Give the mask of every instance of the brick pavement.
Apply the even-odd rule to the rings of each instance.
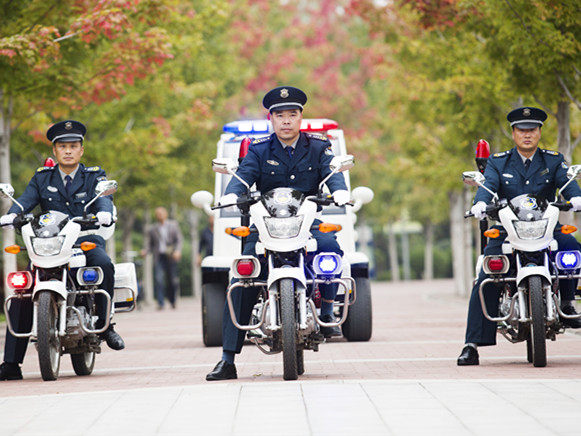
[[[266,356],[253,346],[246,346],[237,360],[239,380],[209,383],[203,378],[220,358],[220,348],[204,348],[201,339],[200,303],[198,299],[182,298],[176,310],[158,311],[150,307],[116,317],[117,329],[126,341],[127,348],[119,352],[106,349],[98,356],[94,373],[86,378],[74,375],[68,356],[63,356],[60,378],[55,382],[43,382],[39,375],[36,351],[31,346],[23,366],[25,381],[0,382],[0,418],[8,409],[15,418],[10,426],[0,419],[0,434],[48,434],[42,425],[51,416],[66,415],[68,409],[98,402],[103,404],[64,427],[57,427],[61,434],[115,434],[109,422],[111,416],[126,420],[112,427],[127,434],[186,434],[193,428],[200,434],[264,434],[285,433],[256,430],[254,418],[258,410],[271,410],[262,420],[272,419],[279,427],[282,419],[289,434],[348,434],[357,427],[369,434],[483,434],[490,428],[490,413],[494,412],[514,434],[552,434],[567,434],[567,420],[581,404],[581,336],[573,334],[560,335],[557,341],[548,343],[548,366],[536,369],[526,362],[526,345],[512,344],[500,337],[498,346],[480,349],[481,365],[477,367],[457,367],[455,362],[463,343],[467,301],[454,295],[451,280],[429,282],[373,283],[374,331],[372,341],[365,343],[349,343],[341,339],[321,345],[319,353],[305,352],[305,374],[296,382],[283,382],[281,355]],[[541,419],[536,414],[546,398],[556,399],[560,407],[553,407]],[[322,406],[330,397],[335,404],[331,412]],[[283,418],[292,411],[299,413],[301,420]],[[478,417],[484,406],[489,420]],[[225,415],[219,419],[213,418],[217,410]],[[511,411],[517,415],[512,421],[507,418]],[[327,413],[334,419],[319,419]],[[0,345],[3,349],[3,330]]]

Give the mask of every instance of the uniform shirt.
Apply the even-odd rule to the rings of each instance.
[[[550,201],[554,200],[556,190],[565,184],[568,180],[566,175],[568,167],[561,153],[539,148],[532,158],[530,168],[526,171],[521,157],[516,148],[491,156],[488,160],[484,175],[486,179],[485,186],[498,194],[499,198],[510,200],[519,195],[526,194],[535,194],[543,197]],[[577,182],[573,180],[562,194],[568,200],[572,197],[581,196],[581,190]],[[492,200],[492,195],[484,189],[479,188],[474,199],[474,203],[481,201],[488,203]]]
[[[275,134],[254,141],[249,148],[247,156],[243,160],[236,174],[251,186],[256,183],[257,189],[263,193],[278,187],[288,187],[302,192],[308,195],[315,195],[318,191],[319,183],[331,172],[329,165],[333,156],[330,141],[322,136],[309,134],[301,132],[291,159]],[[347,189],[343,174],[337,172],[326,183],[331,192]],[[240,181],[233,177],[225,190],[225,194],[233,193],[241,195],[246,193],[246,188]]]
[[[94,197],[96,184],[100,181],[107,179],[105,171],[97,166],[88,168],[80,163],[68,193],[63,182],[58,166],[52,167],[39,167],[23,193],[17,200],[24,208],[25,213],[31,212],[38,204],[42,211],[52,210],[61,212],[73,217],[83,215],[85,205]],[[95,213],[100,211],[113,212],[113,204],[111,196],[99,198],[90,208],[90,212]],[[20,213],[21,209],[18,205],[14,204],[7,213]]]

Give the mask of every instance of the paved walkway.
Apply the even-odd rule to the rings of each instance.
[[[281,355],[267,356],[248,345],[237,359],[239,380],[207,383],[204,377],[220,358],[220,348],[204,348],[201,341],[200,303],[198,299],[182,299],[176,310],[157,311],[150,307],[116,317],[117,329],[125,339],[128,348],[119,352],[106,349],[98,357],[94,373],[87,377],[75,376],[67,356],[62,359],[60,378],[54,382],[43,382],[39,375],[36,351],[31,346],[23,366],[25,381],[0,382],[0,435],[359,435],[486,435],[490,434],[533,435],[571,435],[580,433],[576,427],[581,406],[581,336],[574,334],[560,335],[557,341],[548,343],[548,366],[536,369],[526,362],[526,345],[511,344],[500,337],[498,346],[480,349],[481,365],[477,367],[456,367],[456,359],[462,347],[467,301],[453,295],[451,280],[429,282],[373,283],[374,331],[372,341],[365,343],[350,343],[340,339],[322,345],[319,353],[305,352],[305,374],[294,382],[283,382]],[[0,342],[3,350],[3,331]]]

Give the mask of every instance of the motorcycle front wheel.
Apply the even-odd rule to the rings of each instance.
[[[44,381],[52,381],[58,379],[60,364],[60,352],[61,348],[59,332],[59,311],[55,293],[44,291],[39,294],[38,302],[37,323],[37,349],[41,374]]]
[[[295,288],[293,279],[282,279],[279,283],[280,307],[280,314],[282,330],[283,366],[283,376],[284,380],[296,380],[298,377],[298,369],[296,342],[297,344],[297,330]]]
[[[537,276],[529,277],[529,312],[531,319],[531,326],[530,337],[527,341],[527,347],[531,352],[532,362],[535,367],[545,367],[547,363],[546,346],[545,307],[543,297],[543,291],[541,278]]]

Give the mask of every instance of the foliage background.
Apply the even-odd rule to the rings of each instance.
[[[481,137],[490,141],[492,153],[512,147],[506,113],[516,106],[540,105],[551,115],[543,130],[543,147],[570,151],[573,162],[581,161],[576,145],[581,132],[580,103],[581,9],[574,0],[342,0],[278,1],[256,0],[20,0],[0,0],[0,81],[3,121],[10,120],[0,137],[9,138],[11,183],[21,193],[35,170],[51,152],[43,133],[54,122],[68,117],[84,121],[89,129],[84,160],[87,165],[101,165],[121,186],[115,200],[121,215],[132,227],[130,243],[139,248],[143,243],[143,232],[153,207],[160,205],[170,208],[188,234],[189,195],[199,189],[213,190],[213,176],[210,164],[223,123],[242,118],[265,118],[266,112],[261,106],[262,95],[270,88],[286,83],[304,89],[309,97],[304,116],[336,119],[347,134],[349,150],[357,157],[351,184],[372,186],[376,200],[362,210],[359,220],[373,226],[377,278],[390,278],[385,226],[401,219],[404,210],[411,220],[435,225],[435,275],[451,276],[449,198],[462,192],[461,171],[474,168],[475,145]],[[421,278],[425,239],[421,233],[412,237],[413,278]],[[190,283],[189,246],[181,270],[182,283]],[[118,242],[120,252],[128,247]]]

